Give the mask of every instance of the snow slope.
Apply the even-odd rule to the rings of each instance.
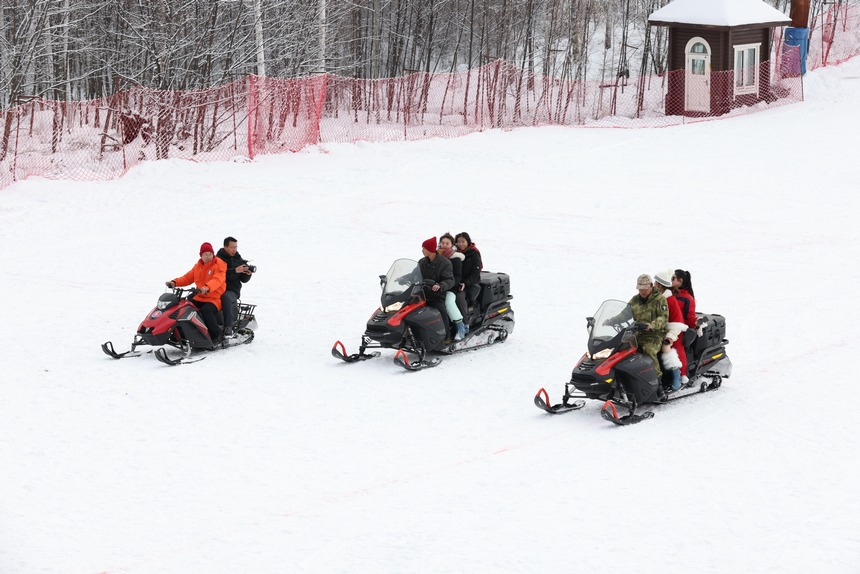
[[[805,102],[735,119],[653,130],[527,129],[413,143],[332,145],[246,163],[152,162],[113,182],[22,181],[0,193],[5,305],[0,373],[0,573],[545,572],[860,572],[859,500],[856,458],[860,425],[853,411],[856,347],[858,260],[857,134],[860,129],[860,60],[807,75]],[[555,401],[585,345],[585,320],[604,299],[632,297],[637,275],[671,267],[691,269],[700,310],[726,315],[734,373],[720,390],[661,408],[648,423],[619,429],[600,419],[598,403],[562,417],[548,417],[531,404],[541,385]],[[335,338],[355,352],[364,323],[378,302],[378,278],[396,257],[419,257],[421,240],[444,231],[469,231],[484,255],[485,268],[510,273],[518,327],[504,345],[444,360],[435,370],[407,374],[390,363],[393,354],[357,365],[339,364],[328,353]],[[210,355],[198,364],[169,368],[148,357],[113,362],[97,346],[108,339],[123,349],[169,279],[191,268],[201,241],[217,244],[227,234],[238,237],[240,252],[260,267],[244,298],[259,305],[257,339],[247,347]]]

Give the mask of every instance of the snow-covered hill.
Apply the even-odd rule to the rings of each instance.
[[[332,145],[246,163],[198,164],[174,161],[147,164],[113,182],[22,181],[0,192],[0,238],[5,249],[0,401],[0,573],[497,572],[857,572],[860,568],[859,495],[856,460],[860,424],[854,414],[856,285],[860,284],[856,153],[860,121],[860,60],[807,75],[806,102],[744,117],[657,130],[527,129],[413,143]],[[531,400],[542,385],[556,401],[585,343],[585,320],[604,299],[632,297],[637,275],[672,267],[691,269],[700,311],[726,315],[734,373],[720,390],[656,410],[654,420],[622,430],[600,420],[598,403],[562,417],[548,417]],[[487,269],[510,273],[518,328],[504,345],[456,357],[427,372],[405,373],[391,364],[392,353],[358,365],[339,364],[328,353],[335,338],[354,350],[379,294],[378,277],[396,257],[419,257],[422,240],[447,231],[468,231],[480,247]],[[209,356],[197,364],[169,368],[148,357],[113,362],[98,349],[106,339],[123,348],[167,281],[192,267],[201,242],[219,243],[225,235],[238,237],[240,252],[260,267],[244,298],[257,305],[260,328],[252,345]]]

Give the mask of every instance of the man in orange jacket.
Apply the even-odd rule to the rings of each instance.
[[[217,345],[222,340],[222,330],[217,322],[217,314],[221,307],[221,295],[226,291],[226,276],[227,266],[224,261],[216,257],[211,244],[207,242],[200,246],[200,259],[189,272],[182,276],[166,282],[167,287],[186,286],[194,282],[199,292],[190,300],[198,309],[208,330],[213,343]]]

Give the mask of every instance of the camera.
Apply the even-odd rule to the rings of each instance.
[[[243,260],[242,264],[247,266],[248,270],[252,273],[255,273],[257,269],[258,268],[254,265],[249,264],[248,260]]]

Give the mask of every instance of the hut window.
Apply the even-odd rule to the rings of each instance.
[[[734,74],[735,78],[734,85],[734,92],[735,96],[746,94],[758,94],[759,90],[759,54],[761,43],[754,44],[738,45],[734,46],[735,59]]]
[[[699,53],[706,54],[708,53],[707,49],[704,44],[700,43],[702,42],[697,42],[691,47],[690,52],[693,53]]]

